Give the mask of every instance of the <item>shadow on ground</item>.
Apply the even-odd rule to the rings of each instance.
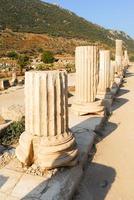
[[[8,179],[9,178],[2,175],[0,175],[0,188],[5,184]]]
[[[124,89],[121,88],[117,95],[117,97],[121,96],[130,92],[130,90]]]
[[[127,78],[134,76],[134,73],[127,72],[125,76]]]
[[[96,138],[96,143],[95,141],[96,144],[103,140],[103,139],[111,134],[118,128],[118,124],[112,122],[108,122],[108,120],[105,124],[105,126],[103,127],[104,128],[99,131],[96,131],[96,133],[99,137]]]
[[[112,107],[112,111],[115,111],[116,110],[128,102],[130,100],[123,98],[115,98],[114,103]]]
[[[111,188],[116,176],[116,172],[114,168],[96,163],[91,163],[85,172],[85,174],[73,199],[74,200],[104,200],[108,193],[110,189]]]
[[[91,115],[86,115],[84,116],[83,117],[83,121],[81,116],[80,118],[82,120],[80,121],[78,117],[78,119],[76,118],[77,123],[75,123],[77,124],[71,127],[71,131],[75,133],[75,132],[79,132],[79,130],[83,129],[83,131],[86,130],[95,130],[96,127],[99,123],[100,127],[102,122],[103,123],[102,119],[103,121],[102,117],[96,116],[92,117],[94,116],[91,117]],[[88,117],[89,116],[89,119]],[[86,118],[87,117],[87,120]]]

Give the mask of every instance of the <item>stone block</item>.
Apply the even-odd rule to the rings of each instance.
[[[0,89],[3,90],[8,89],[10,86],[10,84],[9,80],[1,80],[0,83]]]
[[[7,193],[5,194],[10,194],[13,189],[18,182],[22,176],[23,174],[19,172],[17,172],[3,168],[3,169],[0,170],[0,192]]]

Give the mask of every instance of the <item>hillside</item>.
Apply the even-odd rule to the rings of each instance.
[[[15,32],[21,32],[41,34],[47,34],[53,37],[75,38],[85,40],[92,42],[96,42],[108,45],[111,47],[114,45],[114,41],[116,38],[120,38],[124,40],[125,44],[129,49],[129,50],[134,51],[134,41],[128,36],[124,32],[111,31],[87,21],[84,19],[71,12],[53,4],[45,3],[39,0],[0,0],[0,31],[4,30],[7,28],[12,30]]]

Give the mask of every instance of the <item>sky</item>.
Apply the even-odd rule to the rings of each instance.
[[[129,35],[134,38],[134,0],[43,0],[46,2],[53,3],[57,4],[74,12],[78,15],[85,18],[87,20],[107,28],[125,31]]]

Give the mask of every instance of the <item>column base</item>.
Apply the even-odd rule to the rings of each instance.
[[[109,92],[101,92],[97,94],[96,98],[101,100],[108,99],[112,99],[112,97],[111,90],[109,88]]]
[[[83,115],[90,114],[98,114],[103,111],[104,111],[104,105],[103,107],[102,102],[100,99],[99,101],[91,102],[93,103],[89,103],[77,104],[79,103],[72,104],[71,110],[81,116]]]
[[[114,82],[111,88],[111,93],[113,96],[114,97],[117,93],[119,89],[119,85],[118,84]]]
[[[118,86],[119,88],[120,86],[121,85],[123,80],[123,76],[119,76],[115,78],[115,82]]]
[[[74,166],[77,162],[77,160],[78,150],[76,145],[74,136],[70,133],[64,133],[63,135],[48,137],[47,139],[46,137],[32,136],[32,137],[25,133],[23,133],[20,138],[19,145],[16,149],[16,155],[19,160],[25,165],[29,166],[34,163],[42,169],[51,169],[64,166]]]

